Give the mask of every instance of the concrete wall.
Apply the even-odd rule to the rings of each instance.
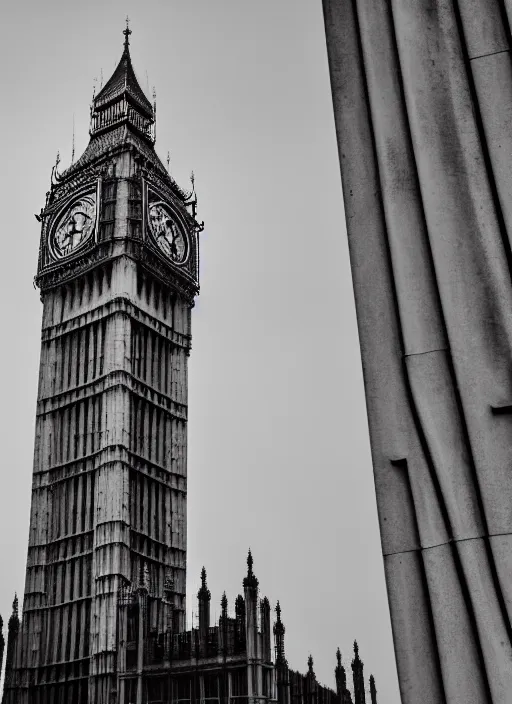
[[[512,112],[512,67],[510,59],[510,3],[493,0],[324,0],[325,24],[366,395],[382,544],[402,700],[404,704],[510,702],[512,694],[512,500],[512,375],[512,296],[510,260],[512,174],[510,167]]]

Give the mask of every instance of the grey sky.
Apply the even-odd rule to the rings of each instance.
[[[170,150],[172,175],[184,186],[194,168],[199,199],[199,218],[205,221],[201,250],[201,293],[193,314],[193,351],[190,359],[189,468],[188,527],[189,609],[194,611],[201,566],[206,565],[214,615],[225,588],[231,607],[244,578],[247,547],[253,550],[255,571],[273,607],[281,599],[289,666],[306,671],[310,651],[319,680],[332,686],[336,647],[340,645],[351,684],[352,641],[358,638],[366,675],[375,674],[380,704],[395,704],[399,699],[380,548],[351,279],[350,274],[320,0],[212,0],[141,2],[50,0],[4,4],[0,26],[3,157],[1,196],[3,221],[1,271],[0,420],[2,431],[2,477],[0,488],[0,613],[7,619],[14,591],[23,592],[28,529],[41,307],[31,282],[36,270],[39,230],[34,214],[42,207],[57,149],[66,167],[71,157],[73,113],[75,117],[77,158],[87,145],[89,108],[94,77],[108,79],[121,55],[125,14],[130,14],[132,59],[141,85],[149,95],[154,84],[157,91],[157,151],[164,162]]]

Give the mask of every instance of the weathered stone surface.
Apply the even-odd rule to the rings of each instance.
[[[392,0],[386,4],[363,0],[323,0],[325,25],[367,404],[380,526],[402,702],[509,702],[512,690],[511,594],[512,554],[512,443],[510,439],[512,402],[512,294],[510,265],[512,172],[510,165],[512,110],[509,5],[493,0]]]

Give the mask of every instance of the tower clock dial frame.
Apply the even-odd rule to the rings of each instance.
[[[147,221],[151,235],[160,252],[170,261],[177,266],[182,266],[187,262],[190,252],[190,238],[186,227],[176,211],[167,203],[160,199],[156,199],[156,194],[150,193],[150,198],[147,209]]]
[[[68,201],[58,212],[50,225],[47,244],[50,256],[53,261],[60,261],[84,249],[95,237],[97,226],[97,211],[98,199],[96,190],[90,190]]]

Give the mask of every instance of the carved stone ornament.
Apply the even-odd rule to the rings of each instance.
[[[61,259],[76,251],[88,241],[93,235],[96,223],[96,209],[97,201],[95,192],[81,197],[66,208],[56,220],[56,224],[51,228],[48,244],[50,255],[55,260]]]
[[[174,263],[179,265],[184,263],[188,256],[190,248],[187,235],[185,231],[172,214],[170,209],[164,202],[157,202],[150,205],[149,210],[149,225],[153,236],[157,244],[163,253]]]

